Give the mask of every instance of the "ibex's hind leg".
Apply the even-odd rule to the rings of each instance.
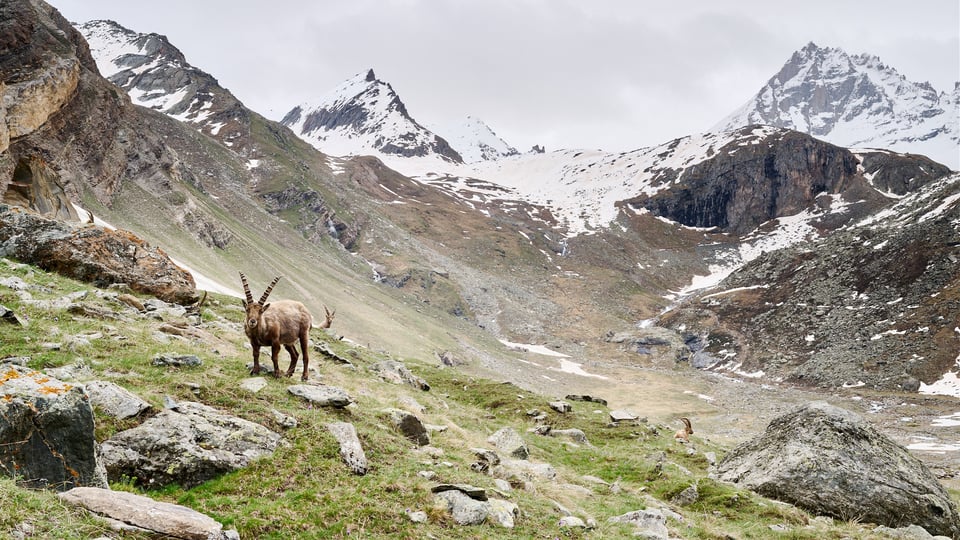
[[[308,379],[309,356],[308,349],[308,336],[306,332],[303,332],[300,337],[300,344],[301,350],[303,354],[303,372],[301,377],[302,381],[307,381]]]
[[[290,364],[285,374],[286,377],[291,377],[294,372],[299,360],[299,354],[296,349],[294,345],[288,344],[283,346],[289,354],[291,358]]]

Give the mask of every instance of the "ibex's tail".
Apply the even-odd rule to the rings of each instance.
[[[281,276],[274,277],[274,279],[266,289],[258,303],[262,305],[265,303],[273,288],[276,284],[281,278]]]
[[[241,271],[240,276],[246,298],[247,303],[253,303],[253,299],[252,294],[250,290],[249,285],[245,276]]]

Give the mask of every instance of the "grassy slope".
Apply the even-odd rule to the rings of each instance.
[[[282,432],[291,445],[279,449],[274,456],[189,490],[175,486],[144,492],[153,498],[182,504],[211,515],[246,538],[426,538],[588,538],[629,537],[629,527],[607,523],[608,517],[648,506],[647,495],[666,501],[690,485],[697,484],[701,500],[679,510],[685,521],[668,523],[674,534],[686,538],[872,538],[867,527],[813,519],[804,512],[707,479],[704,451],[723,451],[693,437],[698,452],[690,455],[686,447],[672,441],[670,428],[655,424],[610,428],[605,408],[593,403],[573,402],[573,412],[562,416],[550,410],[546,398],[504,383],[475,378],[453,369],[440,369],[428,358],[404,358],[406,364],[433,386],[429,393],[379,381],[365,367],[390,355],[314,333],[313,339],[327,342],[334,351],[353,360],[356,370],[314,356],[313,365],[321,369],[323,382],[346,388],[358,404],[345,410],[315,409],[285,391],[290,381],[269,379],[267,387],[255,395],[238,388],[248,357],[238,323],[242,316],[235,300],[219,296],[204,309],[204,340],[162,342],[154,336],[162,321],[125,312],[132,322],[91,319],[24,303],[11,289],[0,286],[0,301],[29,323],[26,327],[0,325],[0,356],[30,356],[33,369],[66,365],[81,359],[100,377],[112,379],[160,408],[164,396],[203,402]],[[582,428],[593,445],[575,447],[559,439],[524,433],[534,461],[551,463],[558,471],[558,483],[539,483],[533,491],[515,490],[509,494],[523,514],[513,531],[490,525],[461,528],[432,507],[431,482],[417,475],[420,470],[437,471],[437,481],[492,487],[491,478],[472,471],[472,447],[487,447],[487,435],[506,425],[522,431],[535,425],[525,412],[533,407],[550,413],[548,422],[556,428]],[[9,534],[24,521],[42,538],[87,538],[106,530],[104,525],[60,504],[52,493],[24,491],[5,478],[0,483],[0,534]],[[402,396],[413,397],[426,407],[424,422],[449,426],[446,432],[432,434],[433,445],[443,450],[443,456],[431,458],[386,426],[378,410],[396,406]],[[323,424],[339,419],[355,424],[371,465],[366,477],[352,476],[338,457],[338,446]],[[38,287],[30,291],[35,300],[58,298],[90,287],[25,266],[0,261],[0,279],[15,275]],[[595,531],[560,531],[551,498],[582,516],[594,516],[599,524]],[[193,369],[173,370],[149,365],[154,354],[167,351],[199,355],[205,365]],[[97,435],[99,441],[136,423],[98,416]],[[123,313],[124,307],[92,292],[79,302]],[[294,416],[300,425],[284,432],[274,419],[272,409]],[[407,509],[426,510],[431,518],[427,524],[413,525],[404,514]],[[582,479],[589,474],[622,486],[618,494]],[[88,345],[69,346],[70,336],[98,334]],[[559,486],[565,483],[582,485],[592,494],[583,497]],[[115,482],[112,488],[140,492],[139,485]],[[768,526],[784,524],[791,532],[775,533]],[[666,458],[662,470],[655,467],[658,454]],[[51,341],[65,344],[58,350],[43,345]]]

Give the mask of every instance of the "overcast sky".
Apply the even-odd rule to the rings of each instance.
[[[706,131],[753,96],[786,62],[792,53],[809,43],[875,55],[912,81],[928,81],[939,91],[951,91],[960,77],[960,3],[956,0],[805,0],[799,3],[764,0],[717,1],[549,0],[271,0],[167,0],[159,3],[128,0],[47,0],[73,22],[109,18],[137,32],[165,34],[191,64],[211,74],[253,110],[277,120],[297,104],[313,101],[355,74],[374,68],[377,77],[391,84],[416,120],[436,129],[470,115],[484,120],[505,140],[523,152],[535,144],[556,148],[598,148],[618,152],[658,144],[680,136]]]

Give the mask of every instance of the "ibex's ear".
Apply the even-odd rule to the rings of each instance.
[[[245,309],[246,309],[248,304],[247,301],[242,299],[242,304],[244,308]]]
[[[261,313],[265,312],[269,307],[270,307],[271,303],[266,303],[268,304],[263,305],[261,309]]]

